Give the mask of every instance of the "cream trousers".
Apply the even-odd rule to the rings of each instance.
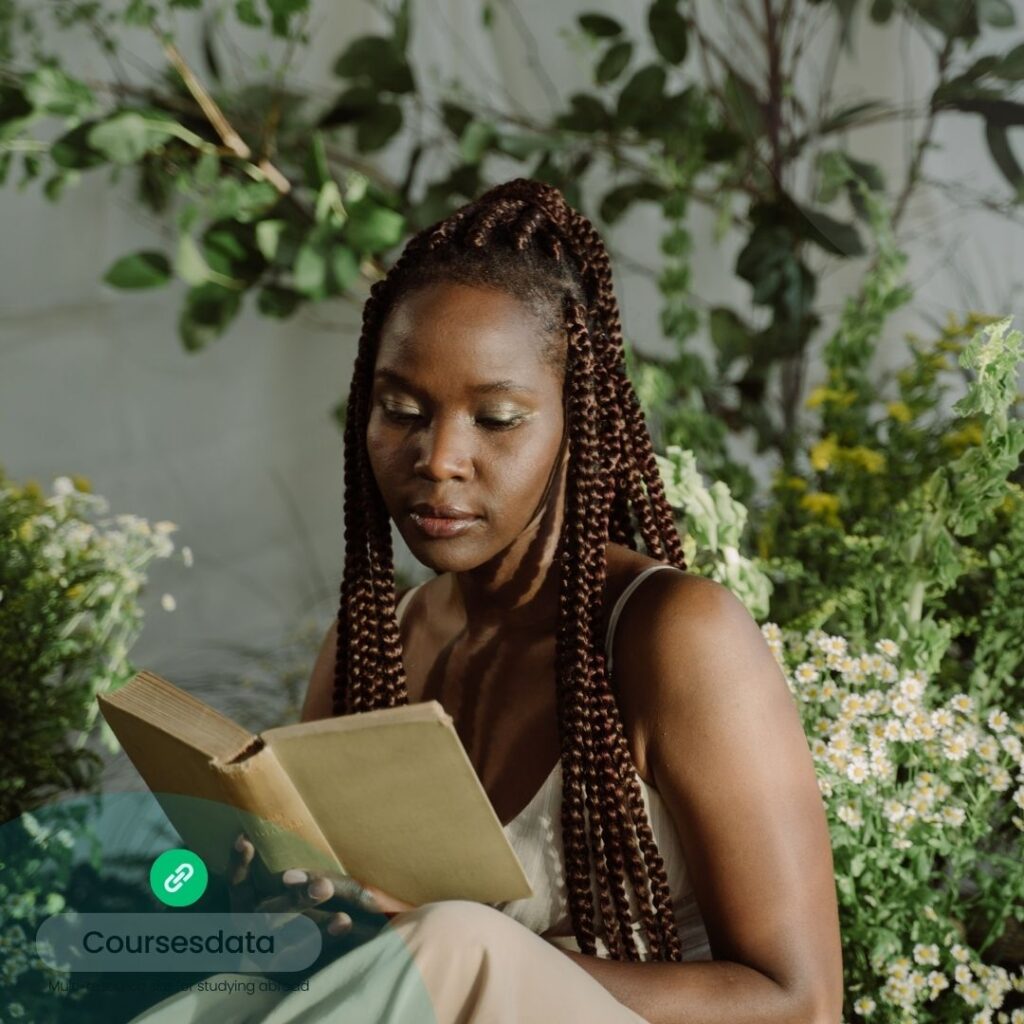
[[[394,916],[380,932],[310,976],[306,990],[247,993],[227,984],[224,991],[189,991],[167,998],[135,1019],[134,1024],[311,1024],[322,1021],[338,1024],[549,1024],[644,1024],[644,1019],[615,999],[599,982],[555,946],[499,910],[474,901],[448,900],[426,904]],[[258,975],[229,974],[212,976],[207,981],[252,982]]]

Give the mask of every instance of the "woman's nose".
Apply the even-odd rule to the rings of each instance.
[[[442,421],[440,417],[435,417],[430,427],[421,433],[421,444],[414,468],[417,473],[434,480],[446,479],[452,477],[468,478],[472,472],[471,444],[467,430],[458,423],[450,419]]]

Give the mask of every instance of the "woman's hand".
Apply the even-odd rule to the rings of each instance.
[[[352,877],[338,873],[292,868],[283,872],[279,879],[285,891],[258,902],[249,871],[256,851],[252,843],[242,832],[237,838],[230,856],[228,879],[232,911],[279,913],[294,911],[303,912],[333,936],[347,934],[353,926],[353,918],[343,911],[317,910],[320,906],[336,896],[366,911],[379,913],[389,917],[406,910],[413,909],[415,905],[391,895],[377,887],[362,884]]]

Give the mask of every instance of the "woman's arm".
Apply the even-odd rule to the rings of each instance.
[[[798,710],[775,658],[746,607],[725,586],[699,576],[664,573],[639,591],[623,616],[622,680],[641,712],[647,764],[656,787],[675,823],[715,960],[678,963],[618,962],[563,950],[626,1005],[654,1024],[840,1024],[843,998],[843,965],[830,840],[824,807]]]

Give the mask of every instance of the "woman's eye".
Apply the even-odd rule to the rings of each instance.
[[[505,430],[515,426],[521,421],[522,417],[514,417],[507,420],[491,418],[482,418],[477,420],[477,422],[484,425],[491,430]]]
[[[389,406],[382,406],[385,415],[389,420],[393,420],[397,423],[409,423],[420,418],[420,414],[411,412],[408,410],[395,409]]]

